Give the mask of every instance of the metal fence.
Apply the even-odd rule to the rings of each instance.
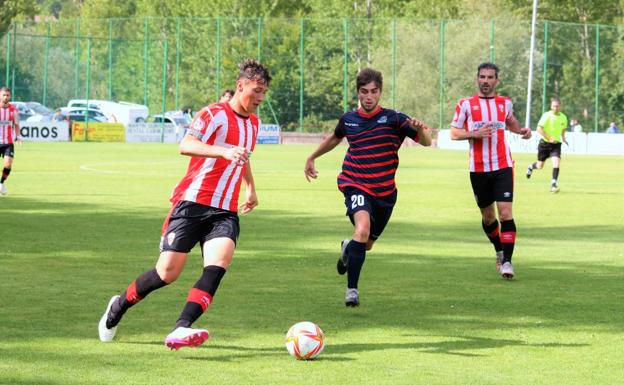
[[[153,114],[189,106],[196,110],[216,100],[224,88],[233,88],[238,63],[245,58],[256,58],[268,64],[274,78],[269,96],[259,112],[263,122],[280,124],[285,130],[320,131],[332,128],[340,115],[356,106],[355,77],[360,68],[371,66],[384,73],[382,105],[403,111],[438,127],[448,127],[457,100],[475,92],[476,66],[483,61],[493,61],[501,67],[499,92],[513,98],[518,119],[524,122],[531,23],[516,20],[469,21],[459,20],[419,20],[399,18],[366,19],[198,18],[117,18],[113,19],[77,20],[13,24],[0,48],[0,80],[13,89],[13,100],[38,101],[53,108],[65,105],[69,99],[80,98],[136,102],[147,105]],[[538,24],[531,121],[534,126],[542,112],[549,108],[550,97],[557,96],[562,99],[564,112],[571,118],[577,118],[587,131],[604,131],[611,120],[621,123],[624,113],[624,84],[621,80],[624,60],[624,41],[621,27],[544,21]]]

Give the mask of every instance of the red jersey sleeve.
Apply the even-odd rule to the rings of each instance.
[[[189,135],[191,135],[203,141],[205,137],[208,138],[216,131],[217,127],[214,121],[214,113],[207,107],[199,111],[194,118],[187,133]]]

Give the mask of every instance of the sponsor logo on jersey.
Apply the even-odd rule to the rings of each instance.
[[[354,127],[358,127],[358,124],[356,123],[345,122],[344,124],[347,126]]]

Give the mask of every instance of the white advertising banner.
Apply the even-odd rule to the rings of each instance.
[[[176,143],[182,138],[183,132],[177,132],[180,131],[178,127],[170,123],[163,124],[161,123],[131,123],[127,125],[125,135],[126,142],[153,142]]]
[[[69,141],[69,123],[66,121],[50,121],[48,122],[20,122],[20,137],[25,141],[41,142],[64,141]]]
[[[257,140],[257,144],[280,144],[280,134],[281,130],[279,125],[275,124],[261,124],[258,134]]]
[[[613,155],[624,155],[624,134],[588,133],[574,133],[566,132],[566,137],[568,145],[562,144],[562,153],[574,154]],[[506,131],[506,136],[512,153],[537,153],[537,147],[541,136],[534,131],[532,137],[528,140],[521,139],[521,136]],[[442,149],[469,150],[468,141],[464,140],[460,141],[454,141],[450,139],[450,129],[439,130],[437,146]]]

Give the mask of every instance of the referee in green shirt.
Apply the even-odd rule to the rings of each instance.
[[[551,110],[544,113],[539,120],[537,131],[542,137],[538,146],[537,162],[530,164],[527,169],[526,175],[527,179],[531,177],[533,170],[543,168],[546,159],[551,158],[553,167],[551,185],[551,192],[555,193],[559,192],[558,181],[561,153],[561,142],[568,144],[565,137],[565,131],[568,126],[568,120],[566,115],[561,112],[561,101],[557,98],[551,98]]]

